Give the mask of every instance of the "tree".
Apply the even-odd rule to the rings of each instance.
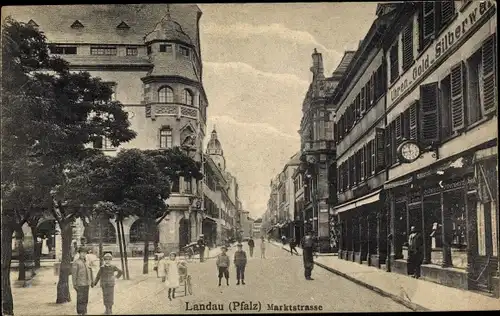
[[[36,161],[41,171],[36,173],[38,182],[43,189],[43,193],[49,192],[54,188],[69,188],[64,170],[96,152],[85,146],[106,136],[115,147],[134,138],[136,133],[129,129],[130,124],[120,102],[111,101],[112,90],[98,78],[92,78],[87,72],[71,73],[67,63],[61,59],[50,56],[45,36],[33,27],[7,18],[3,26],[2,39],[2,142],[2,171],[7,171],[8,176],[2,180],[2,187],[7,187],[11,191],[17,190],[20,185],[16,175],[8,170],[7,166],[11,164]],[[70,301],[68,282],[70,263],[71,239],[71,222],[79,215],[81,210],[76,200],[69,202],[63,199],[66,195],[66,190],[62,190],[62,194],[58,194],[50,208],[61,229],[63,251],[57,297],[57,303]],[[2,288],[9,293],[2,295],[9,300],[2,305],[4,313],[13,314],[10,282],[4,281],[8,289]],[[2,237],[2,249],[10,248],[11,234],[10,238]],[[11,255],[2,251],[2,257],[9,260],[1,269],[9,269]],[[16,217],[2,212],[2,216],[11,220]],[[37,176],[45,173],[44,177]]]

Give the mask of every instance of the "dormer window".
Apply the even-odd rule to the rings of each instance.
[[[186,57],[189,57],[190,55],[190,53],[189,48],[182,46],[180,46],[179,49],[180,54]]]
[[[190,105],[193,106],[194,104],[194,98],[192,92],[187,89],[185,89],[184,92],[184,104]]]
[[[160,52],[164,52],[171,53],[172,51],[172,44],[161,44],[160,47]]]
[[[76,20],[75,20],[71,26],[71,28],[78,29],[80,29],[84,27],[84,26],[80,21]]]
[[[123,20],[117,27],[117,29],[128,29],[130,28]]]

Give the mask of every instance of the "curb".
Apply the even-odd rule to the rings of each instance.
[[[400,304],[414,311],[421,312],[427,311],[431,311],[431,310],[420,305],[403,299],[396,295],[364,282],[350,276],[337,270],[315,261],[314,264],[328,271],[338,275],[347,279],[350,281],[369,289],[385,297],[387,297]]]
[[[314,261],[314,264],[326,270],[342,277],[348,279],[348,280],[375,292],[382,296],[386,297],[391,299],[397,303],[402,305],[414,311],[419,312],[431,311],[431,310],[420,305],[403,299],[396,295],[364,282],[337,270],[320,263]],[[278,245],[273,244],[275,247],[281,247]],[[288,250],[282,246],[281,249]]]

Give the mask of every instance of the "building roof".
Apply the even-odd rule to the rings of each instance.
[[[168,10],[166,16],[163,17],[160,22],[158,22],[154,30],[146,36],[146,42],[161,39],[162,40],[179,41],[188,44],[192,44],[190,37],[184,31],[179,23],[172,19],[172,16],[170,12],[170,5],[168,5],[167,10]]]
[[[152,32],[159,23],[167,15],[167,4],[140,4],[136,5],[112,4],[105,5],[47,5],[21,6],[11,7],[4,11],[8,15],[19,21],[26,22],[33,20],[45,34],[51,42],[60,43],[87,43],[110,44],[133,44],[144,45],[144,38],[148,33]],[[182,21],[182,29],[199,50],[197,21],[201,11],[196,4],[177,4],[169,6],[173,21]],[[77,20],[83,27],[71,27]],[[172,28],[177,31],[176,26],[170,22]],[[123,21],[129,28],[123,27]]]
[[[334,70],[333,75],[337,75],[336,74],[340,75],[344,74],[352,60],[355,55],[356,51],[345,51],[341,61],[340,62],[336,69]]]
[[[206,150],[207,154],[214,154],[223,155],[222,145],[218,139],[218,136],[214,125],[214,128],[211,134],[211,138],[208,143],[207,145],[207,149]]]

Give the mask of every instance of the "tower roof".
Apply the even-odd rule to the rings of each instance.
[[[170,6],[171,5],[167,4],[167,13],[156,26],[154,30],[150,33],[146,35],[145,40],[146,42],[159,39],[163,40],[178,41],[188,44],[192,44],[190,37],[184,32],[180,24],[172,19],[170,11]]]
[[[211,137],[209,141],[207,146],[207,150],[206,150],[208,154],[212,154],[223,155],[222,145],[218,139],[217,133],[214,125],[214,128],[211,134]]]

